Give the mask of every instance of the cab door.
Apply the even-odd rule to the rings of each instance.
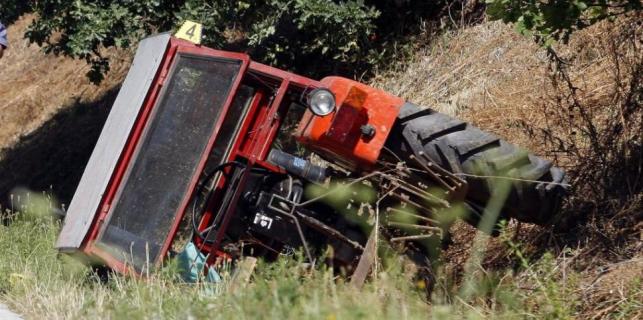
[[[249,61],[246,55],[223,52],[197,46],[183,40],[171,39],[167,52],[167,64],[157,75],[157,90],[149,93],[120,158],[118,166],[113,170],[110,184],[107,188],[94,224],[82,250],[100,258],[112,268],[123,271],[132,266],[137,273],[160,261],[166,254],[206,160],[218,135],[222,120],[227,113]],[[86,171],[84,175],[93,174]]]

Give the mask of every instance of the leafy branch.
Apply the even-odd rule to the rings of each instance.
[[[542,45],[549,47],[556,41],[567,42],[573,32],[590,26],[606,19],[611,19],[635,10],[641,10],[642,6],[640,0],[599,0],[595,1],[571,0],[487,0],[487,7],[486,11],[489,17],[494,20],[501,20],[506,23],[514,23],[518,32],[525,35],[534,35]]]

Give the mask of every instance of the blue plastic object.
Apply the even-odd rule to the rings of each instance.
[[[201,253],[192,242],[189,242],[181,253],[177,254],[178,266],[183,280],[189,283],[205,282],[216,283],[221,281],[220,275],[211,267],[208,268],[207,277],[203,272],[206,260],[206,256]]]

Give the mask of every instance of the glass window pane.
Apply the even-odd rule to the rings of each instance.
[[[113,208],[99,241],[101,248],[107,251],[117,259],[132,264],[139,272],[148,261],[152,263],[158,260],[161,248],[167,238],[181,202],[188,192],[188,188],[229,92],[241,66],[240,61],[181,55],[176,63],[171,78],[166,84],[167,88],[155,107],[130,169],[112,206]]]

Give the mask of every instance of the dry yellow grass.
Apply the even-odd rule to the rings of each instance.
[[[37,45],[29,45],[29,41],[23,38],[24,33],[33,18],[29,16],[25,16],[12,25],[8,26],[8,35],[10,43],[10,47],[0,61],[0,120],[0,150],[9,147],[18,141],[21,136],[29,133],[39,127],[63,108],[77,102],[81,103],[95,101],[110,89],[119,85],[127,71],[130,63],[130,53],[108,50],[107,55],[112,59],[112,69],[106,77],[104,82],[99,86],[92,85],[85,75],[89,68],[83,60],[73,60],[68,58],[51,55],[45,55]]]
[[[570,172],[574,189],[564,213],[575,217],[576,228],[566,234],[553,234],[552,230],[510,223],[509,231],[524,250],[536,258],[544,251],[553,251],[555,270],[552,276],[563,281],[566,271],[579,272],[581,278],[574,290],[582,299],[578,314],[584,318],[616,317],[626,297],[641,297],[643,290],[632,286],[643,274],[643,239],[640,232],[643,205],[641,151],[642,114],[640,81],[643,58],[642,44],[643,30],[639,27],[640,13],[611,23],[606,21],[575,34],[568,45],[558,45],[553,49],[565,62],[566,73],[575,89],[571,89],[548,56],[547,50],[515,32],[512,27],[498,22],[488,22],[472,27],[450,32],[418,53],[414,60],[374,77],[373,84],[414,102],[461,118],[558,163]],[[457,277],[469,255],[476,230],[466,224],[456,224],[453,229],[455,242],[446,252],[446,272]],[[510,251],[499,239],[490,239],[484,264],[487,269],[501,270],[516,263]],[[515,278],[515,282],[526,281],[523,276]]]
[[[448,33],[418,54],[414,61],[379,75],[373,79],[373,84],[403,97],[410,101],[465,119],[484,129],[504,137],[517,144],[546,156],[549,150],[527,135],[520,124],[526,122],[543,128],[547,123],[546,105],[559,105],[555,100],[557,96],[550,79],[551,72],[546,50],[534,43],[532,39],[519,35],[511,26],[498,22],[489,22]],[[561,45],[555,48],[560,55],[568,60],[571,80],[578,86],[580,99],[592,108],[591,113],[597,120],[604,116],[599,111],[609,111],[619,107],[613,96],[617,81],[626,82],[633,76],[624,67],[631,67],[637,56],[642,56],[640,40],[643,33],[640,28],[632,41],[637,43],[628,43],[620,33],[625,24],[636,24],[636,18],[619,20],[615,23],[604,22],[573,35],[569,45]],[[631,61],[623,61],[620,55],[616,61],[611,49],[617,50]],[[568,131],[562,134],[571,135],[571,128],[567,127]],[[618,71],[620,79],[616,79]]]

